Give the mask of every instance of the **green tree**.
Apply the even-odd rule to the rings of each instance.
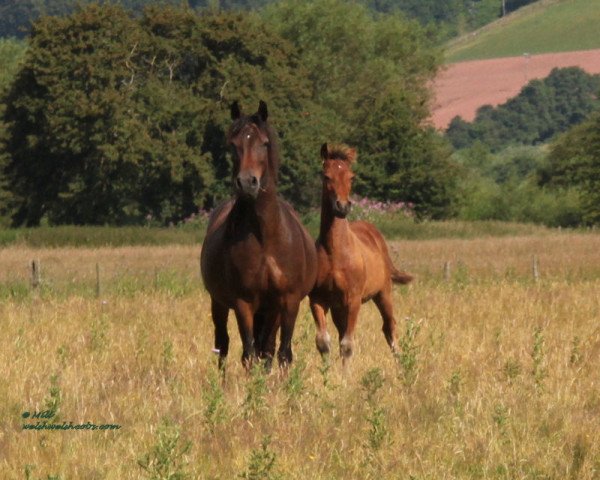
[[[446,132],[447,136],[455,148],[464,148],[478,141],[483,142],[496,152],[510,145],[533,145],[546,142],[556,135],[581,122],[594,110],[600,106],[597,95],[600,90],[600,75],[591,75],[576,67],[553,69],[549,76],[542,80],[533,80],[526,85],[517,96],[496,107],[486,106],[479,108],[474,122],[468,123],[458,117],[452,120]]]
[[[284,133],[283,150],[287,190],[291,195],[309,192],[305,186],[316,180],[298,166],[305,165],[311,138],[316,152],[319,140],[311,131],[322,128],[321,114],[314,114],[315,122],[304,122],[298,112],[319,112],[308,100],[310,91],[293,49],[255,17],[226,12],[198,15],[189,9],[150,7],[140,19],[131,17],[122,7],[91,5],[68,17],[45,17],[35,23],[30,46],[23,65],[5,99],[7,107],[4,118],[9,130],[4,144],[9,157],[5,170],[11,195],[14,224],[36,225],[44,218],[51,223],[138,223],[149,215],[163,222],[179,220],[204,207],[208,208],[229,192],[230,158],[224,136],[230,122],[228,114],[230,101],[242,98],[247,108],[255,108],[259,98],[267,99],[278,130]],[[292,200],[308,201],[306,197]]]
[[[589,120],[572,128],[566,133],[557,138],[551,147],[548,166],[542,178],[543,184],[555,187],[576,187],[581,193],[581,201],[583,205],[584,221],[588,224],[600,225],[600,113],[596,112]]]
[[[442,57],[422,28],[398,15],[374,16],[363,6],[339,0],[316,0],[302,3],[283,1],[266,9],[265,18],[286,38],[295,44],[309,72],[313,98],[328,111],[327,121],[337,127],[329,131],[335,137],[325,137],[326,131],[321,132],[321,141],[343,141],[357,147],[359,152],[356,189],[359,194],[385,200],[402,200],[416,203],[418,214],[437,217],[449,214],[452,198],[453,168],[449,160],[450,151],[434,133],[424,128],[429,114],[428,107],[430,95],[427,85],[437,71]],[[316,158],[316,149],[311,157]]]

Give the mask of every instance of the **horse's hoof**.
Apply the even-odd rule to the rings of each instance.
[[[325,355],[329,353],[330,351],[330,337],[329,335],[326,331],[324,335],[322,335],[318,333],[316,336],[316,346],[321,355]]]
[[[348,359],[352,356],[353,350],[352,341],[345,339],[343,339],[340,343],[340,353],[343,359]]]

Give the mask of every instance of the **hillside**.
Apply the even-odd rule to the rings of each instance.
[[[526,53],[531,54],[566,52],[600,48],[600,38],[598,26],[600,22],[600,10],[598,0],[543,0],[523,8],[476,31],[447,43],[446,63],[454,63],[470,60],[520,56]]]
[[[484,105],[498,105],[517,95],[530,80],[545,78],[553,68],[577,66],[589,73],[600,73],[600,49],[583,51],[501,58],[463,62],[450,65],[438,75],[433,86],[435,99],[432,109],[432,121],[436,128],[445,129],[453,118],[458,115],[469,122],[473,119],[478,108]]]

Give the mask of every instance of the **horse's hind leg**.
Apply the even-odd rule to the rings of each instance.
[[[226,357],[227,357],[229,345],[229,337],[227,329],[228,311],[229,311],[228,307],[222,305],[211,298],[211,312],[215,330],[215,350],[219,356],[219,368],[224,369]]]
[[[391,285],[388,285],[372,299],[373,300],[381,314],[383,321],[383,327],[382,329],[388,344],[393,352],[395,353],[397,349],[396,344],[396,322],[393,313],[393,305],[392,300]]]

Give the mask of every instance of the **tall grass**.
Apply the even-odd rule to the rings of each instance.
[[[110,246],[115,247],[137,245],[168,245],[175,244],[188,245],[201,243],[205,233],[205,223],[192,226],[173,227],[169,228],[149,227],[69,226],[4,229],[0,229],[0,246],[17,245],[26,245],[32,247],[97,247]]]
[[[206,229],[206,221],[202,220],[179,226],[165,228],[155,227],[67,226],[5,229],[0,228],[0,248],[14,245],[32,247],[82,247],[86,248],[103,247],[184,245],[201,245]],[[537,234],[552,231],[538,225],[491,221],[469,222],[452,220],[444,221],[419,222],[401,213],[380,212],[370,213],[362,211],[352,215],[352,219],[364,219],[373,223],[389,238],[421,239],[436,238],[473,238],[483,236],[507,236]],[[303,222],[314,237],[318,235],[320,219],[320,211],[314,210],[303,215]]]
[[[301,307],[294,338],[295,362],[287,373],[255,371],[248,375],[240,364],[241,347],[234,320],[230,321],[231,351],[224,379],[220,378],[214,353],[209,298],[202,290],[197,269],[197,247],[134,247],[114,249],[34,249],[14,246],[0,251],[0,285],[14,280],[7,272],[36,255],[42,266],[42,280],[54,285],[54,289],[34,293],[27,284],[23,296],[0,300],[0,398],[0,478],[12,479],[279,478],[283,479],[396,478],[492,478],[597,478],[600,467],[600,393],[597,382],[600,341],[600,237],[596,235],[553,234],[539,237],[391,242],[396,263],[409,262],[418,277],[414,284],[393,290],[399,333],[406,345],[404,365],[388,351],[381,329],[381,320],[374,306],[364,305],[358,323],[355,355],[346,370],[335,352],[324,365],[314,346],[314,326],[305,301]],[[24,412],[39,412],[58,404],[59,422],[120,425],[119,430],[81,431],[22,430]],[[69,284],[87,279],[89,261],[103,264],[108,284],[101,299],[90,292],[69,291]],[[153,286],[153,270],[170,268],[171,284]],[[529,271],[531,254],[539,255],[541,279],[534,281]],[[134,284],[128,291],[116,288],[124,271]],[[443,280],[442,261],[452,260],[452,278]],[[180,284],[190,284],[189,289],[177,290]]]

